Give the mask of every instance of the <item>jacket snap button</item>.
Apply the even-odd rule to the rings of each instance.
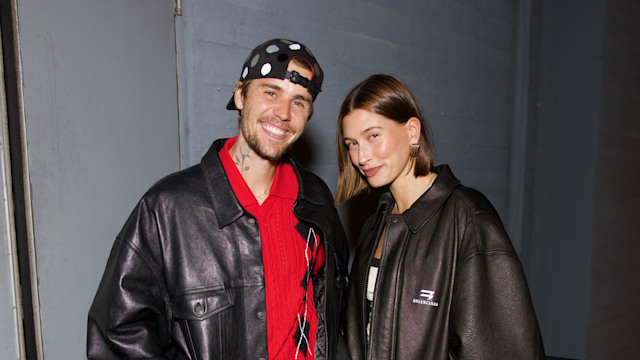
[[[253,268],[253,272],[256,274],[262,274],[263,271],[261,266],[257,266]]]
[[[398,222],[398,219],[395,219],[395,218],[390,221],[395,224],[396,223]]]
[[[201,315],[204,314],[204,309],[203,305],[199,302],[197,303],[196,303],[194,307],[194,311],[197,315]]]
[[[265,319],[265,313],[261,311],[257,313],[257,315],[258,319],[263,320]]]

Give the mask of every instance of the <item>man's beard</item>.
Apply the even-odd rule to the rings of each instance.
[[[291,143],[285,146],[278,147],[274,146],[267,148],[260,143],[257,132],[260,128],[261,118],[257,120],[256,131],[252,132],[247,119],[241,119],[241,129],[244,137],[250,149],[256,153],[260,157],[273,162],[278,162],[286,152],[290,149],[294,142]],[[289,131],[293,131],[288,126],[280,125]],[[270,140],[264,140],[267,142]]]

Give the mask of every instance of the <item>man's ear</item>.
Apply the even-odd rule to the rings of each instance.
[[[416,144],[419,142],[421,133],[421,125],[422,125],[420,121],[417,117],[412,117],[407,120],[406,125],[410,134],[410,140],[412,144]]]
[[[234,99],[236,107],[239,111],[243,109],[243,103],[242,86],[242,82],[239,81],[236,85],[235,91],[234,94]]]

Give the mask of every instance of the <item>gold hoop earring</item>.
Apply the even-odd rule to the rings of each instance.
[[[410,154],[409,152],[410,157],[418,157],[420,149],[420,144],[410,144]]]

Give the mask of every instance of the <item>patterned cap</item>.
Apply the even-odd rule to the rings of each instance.
[[[307,88],[314,101],[320,91],[323,80],[323,72],[311,51],[304,45],[298,42],[284,39],[274,39],[265,42],[254,49],[244,63],[239,81],[251,79],[269,78],[286,79]],[[310,80],[295,71],[287,71],[289,63],[293,58],[298,58],[308,63],[312,69],[312,76]],[[227,110],[237,110],[233,95],[227,105]]]

